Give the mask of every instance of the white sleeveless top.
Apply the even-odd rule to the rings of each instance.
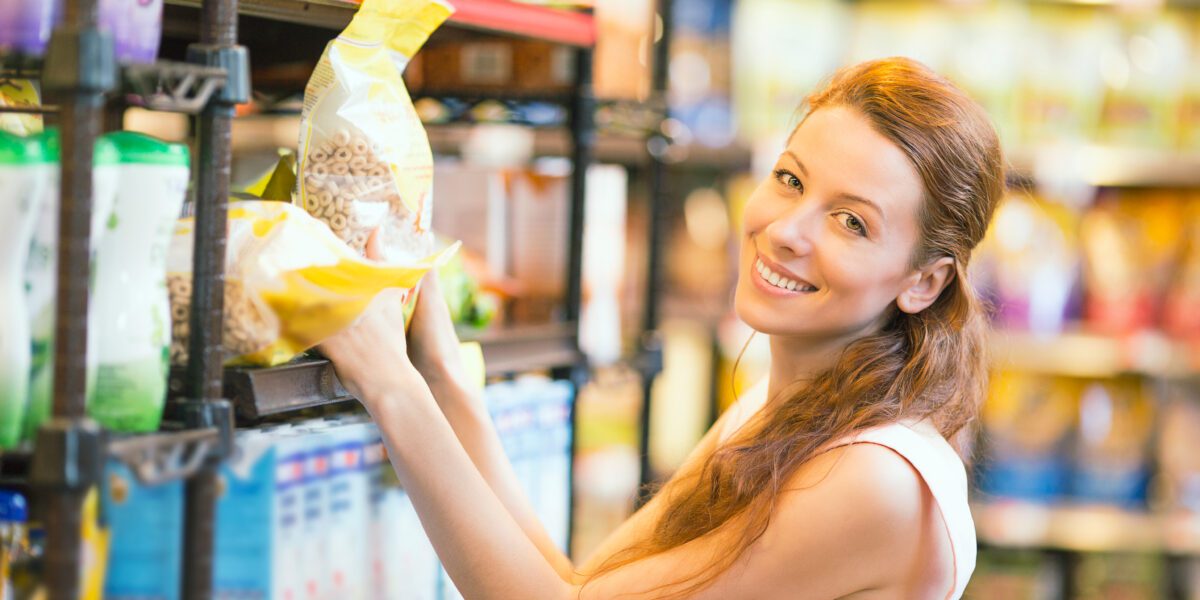
[[[948,600],[956,600],[961,597],[975,568],[977,549],[975,529],[968,501],[968,486],[965,468],[959,455],[928,421],[916,422],[899,422],[867,430],[833,444],[831,448],[857,443],[872,443],[889,448],[906,459],[919,473],[930,490],[946,527],[954,558],[953,588],[945,595]],[[725,422],[720,433],[720,442],[725,442],[766,404],[768,382],[765,378],[744,393],[730,409],[729,420]]]

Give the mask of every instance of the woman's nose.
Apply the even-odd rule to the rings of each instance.
[[[816,215],[804,206],[797,206],[768,225],[766,229],[767,238],[773,249],[781,253],[777,258],[788,258],[792,256],[804,256],[810,254],[813,248],[813,240],[815,235]]]

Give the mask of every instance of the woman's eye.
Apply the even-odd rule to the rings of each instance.
[[[852,214],[844,212],[839,212],[837,215],[845,227],[859,235],[864,236],[866,235],[866,228],[864,223],[857,217]]]
[[[781,183],[790,188],[801,191],[803,190],[803,183],[792,173],[783,169],[779,169],[774,172],[775,178]]]

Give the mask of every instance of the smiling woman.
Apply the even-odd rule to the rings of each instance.
[[[965,269],[1003,190],[1002,157],[996,135],[980,107],[947,81],[912,60],[897,58],[864,63],[841,71],[808,101],[808,114],[790,137],[771,174],[755,191],[745,209],[735,308],[742,320],[771,339],[771,375],[722,417],[666,486],[577,569],[556,549],[527,506],[476,392],[465,382],[452,327],[434,289],[421,294],[408,346],[398,299],[380,297],[361,322],[324,345],[340,376],[380,424],[393,465],[450,575],[466,598],[957,598],[974,570],[975,537],[969,511],[963,462],[950,443],[974,421],[985,385],[984,321]]]

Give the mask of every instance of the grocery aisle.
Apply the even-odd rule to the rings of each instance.
[[[466,357],[522,488],[556,546],[582,561],[629,515],[653,483],[665,482],[723,409],[766,374],[770,352],[731,309],[744,206],[800,118],[799,101],[839,66],[896,54],[915,58],[957,82],[985,107],[1000,133],[1010,167],[1007,195],[973,261],[971,276],[990,304],[992,378],[968,465],[980,560],[965,598],[1200,598],[1200,316],[1200,7],[1185,1],[691,0],[365,0],[421,16],[347,31],[360,3],[344,0],[169,0],[135,4],[104,0],[79,37],[109,31],[114,55],[87,49],[95,72],[62,67],[70,43],[50,41],[54,2],[37,2],[0,17],[0,176],[7,199],[0,302],[30,325],[0,330],[0,579],[13,597],[451,599],[459,597],[390,468],[377,430],[312,346],[355,318],[379,289],[411,286],[431,267],[425,259],[462,242],[437,268]],[[389,45],[398,53],[358,63],[354,48]]]

